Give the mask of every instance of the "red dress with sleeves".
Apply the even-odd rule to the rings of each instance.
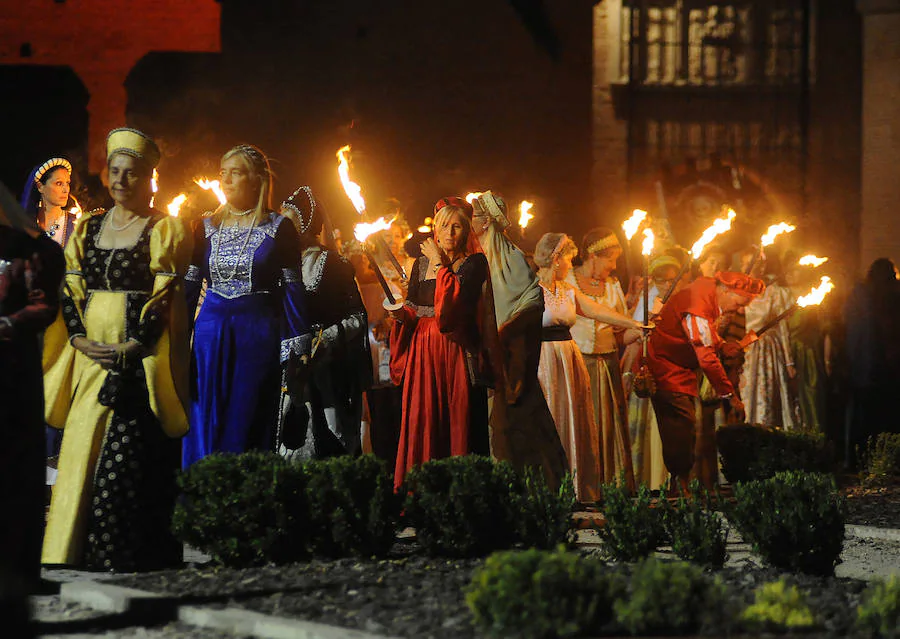
[[[412,269],[408,297],[403,310],[404,317],[393,325],[390,344],[392,380],[403,385],[401,430],[395,472],[395,488],[399,488],[408,470],[429,460],[484,451],[477,450],[479,441],[486,438],[486,390],[471,383],[478,375],[469,363],[480,361],[481,341],[478,320],[483,288],[488,274],[487,262],[483,254],[477,253],[467,257],[456,273],[445,267],[438,271],[436,280],[425,280],[428,259],[419,258]]]

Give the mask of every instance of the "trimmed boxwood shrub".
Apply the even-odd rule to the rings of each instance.
[[[574,485],[570,474],[565,475],[557,492],[549,489],[543,474],[539,468],[529,467],[523,471],[520,482],[513,487],[512,500],[513,517],[517,523],[517,541],[526,547],[550,550],[561,544],[569,548],[575,541],[575,532],[572,526],[572,514],[576,505],[576,499]]]
[[[710,577],[698,566],[685,562],[648,558],[636,566],[631,578],[628,596],[615,602],[614,607],[617,622],[633,635],[662,636],[702,632],[706,628],[714,626],[719,627],[731,617],[726,590],[720,579]]]
[[[869,586],[863,595],[863,600],[858,608],[857,627],[869,636],[893,639],[900,637],[900,576],[893,575],[886,581],[878,581]]]
[[[721,516],[715,510],[715,504],[707,491],[701,487],[699,481],[693,480],[690,485],[690,496],[681,495],[674,505],[666,501],[660,502],[664,512],[665,527],[672,544],[673,552],[680,558],[700,565],[715,568],[722,568],[727,558],[727,527]]]
[[[666,540],[666,535],[663,510],[659,508],[651,508],[652,494],[646,484],[642,484],[633,497],[622,481],[620,484],[606,484],[602,486],[602,498],[600,507],[605,519],[605,523],[596,530],[603,543],[603,554],[612,559],[627,562],[639,560],[649,555]]]
[[[310,510],[311,542],[314,552],[334,557],[351,556],[385,556],[393,545],[399,513],[400,499],[394,494],[392,477],[388,473],[385,462],[371,455],[356,458],[345,456],[304,463],[303,468],[306,475],[306,492]]]
[[[511,493],[515,492],[520,480],[509,463],[494,461],[488,457],[469,455],[430,461],[410,470],[405,479],[403,490],[406,494],[404,507],[405,523],[415,528],[418,540],[429,554],[456,557],[483,556],[495,550],[509,549],[516,543],[518,535],[518,523],[513,513]]]
[[[815,617],[807,602],[805,595],[795,586],[787,584],[784,579],[765,584],[754,591],[754,603],[748,606],[741,615],[741,619],[750,630],[757,631],[780,631],[787,630],[808,629],[816,625]]]
[[[861,481],[867,485],[877,485],[891,482],[900,478],[900,433],[881,433],[874,437],[869,438],[866,451],[862,458],[863,466],[861,473]]]
[[[783,472],[770,479],[741,483],[734,485],[735,503],[726,509],[728,518],[736,527],[742,536],[765,561],[777,568],[817,575],[832,575],[840,558],[845,532],[845,508],[843,499],[838,492],[833,476],[813,473],[795,472]]]
[[[305,493],[305,473],[273,453],[251,452],[240,454],[213,454],[195,463],[179,476],[178,482],[182,493],[176,505],[173,517],[173,531],[177,539],[208,554],[216,561],[229,566],[239,567],[295,561],[307,556],[308,506]]]
[[[833,445],[820,435],[786,432],[771,427],[744,425],[727,425],[717,430],[716,439],[724,476],[731,483],[767,479],[782,471],[830,472],[834,469],[835,457]]]
[[[560,549],[552,552],[535,549],[494,553],[474,575],[465,597],[479,627],[489,636],[537,639],[597,634],[611,621],[613,602],[625,592],[625,579],[596,558],[587,557]]]

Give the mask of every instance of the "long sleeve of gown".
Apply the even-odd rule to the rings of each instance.
[[[86,214],[80,221],[73,234],[67,242],[65,250],[65,282],[61,299],[62,314],[70,340],[77,336],[86,336],[86,331],[83,319],[84,306],[86,297],[86,285],[82,269],[84,254],[84,246],[88,225],[92,217]]]
[[[701,369],[708,379],[719,396],[726,396],[734,393],[734,388],[725,371],[717,352],[718,337],[707,319],[691,314],[686,314],[682,321],[683,328],[690,341],[695,353]]]
[[[283,314],[284,320],[281,347],[281,364],[286,363],[290,357],[307,355],[311,353],[312,335],[306,294],[299,268],[301,254],[298,235],[292,223],[283,221],[278,227],[275,238],[275,255],[281,269]]]
[[[418,300],[420,279],[420,260],[416,260],[411,270],[406,302],[401,309],[402,317],[392,323],[389,339],[390,361],[390,374],[392,383],[396,385],[402,384],[406,367],[409,345],[417,323],[417,316],[410,305]]]
[[[206,253],[207,243],[204,222],[201,218],[194,223],[193,234],[193,245],[191,259],[185,277],[185,293],[188,315],[191,323],[196,313],[196,308],[199,301],[204,280],[209,280]]]
[[[476,319],[484,283],[488,276],[487,260],[483,254],[478,253],[468,256],[455,274],[448,266],[438,270],[435,294],[435,315],[438,320],[440,331],[467,348],[474,347],[479,335],[471,333],[477,329]]]
[[[170,322],[171,308],[176,295],[184,297],[184,293],[180,290],[192,255],[192,238],[186,231],[183,221],[173,217],[164,217],[152,229],[150,240],[150,270],[154,277],[153,290],[151,296],[142,308],[139,325],[133,338],[145,346],[150,346],[156,343]]]
[[[320,289],[331,293],[334,305],[334,313],[330,319],[331,323],[322,330],[320,349],[324,348],[327,352],[339,344],[345,344],[362,336],[368,325],[367,314],[353,272],[352,266],[344,259],[329,250],[327,254],[321,282]]]

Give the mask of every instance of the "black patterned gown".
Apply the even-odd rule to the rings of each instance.
[[[46,564],[86,565],[90,569],[124,571],[149,570],[180,562],[181,550],[169,531],[176,490],[175,475],[180,459],[180,437],[187,431],[186,400],[188,360],[187,323],[182,278],[190,258],[190,238],[179,220],[154,211],[133,247],[107,250],[97,245],[110,214],[102,213],[84,218],[66,248],[67,275],[62,303],[66,332],[61,336],[49,330],[47,337],[51,357],[45,360],[48,423],[65,431],[41,560]],[[68,339],[81,335],[100,343],[140,342],[149,354],[140,361],[128,361],[108,371],[69,345]]]

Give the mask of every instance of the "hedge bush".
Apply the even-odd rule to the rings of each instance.
[[[845,504],[837,489],[833,476],[813,473],[795,472],[783,472],[770,479],[740,483],[734,486],[735,503],[725,510],[729,519],[763,559],[777,568],[817,575],[832,575],[840,558],[845,532]]]
[[[808,629],[816,625],[815,616],[807,603],[806,598],[795,585],[789,585],[782,579],[777,581],[765,584],[754,591],[754,603],[748,606],[741,615],[741,619],[749,629],[756,631],[775,631]]]
[[[731,483],[767,479],[782,471],[830,472],[834,469],[835,455],[833,445],[822,436],[804,433],[789,433],[769,427],[746,425],[728,425],[717,430],[716,439],[724,476]]]
[[[241,454],[213,454],[195,463],[178,477],[181,494],[173,514],[173,531],[177,539],[208,554],[217,562],[236,567],[289,562],[306,557],[308,553],[308,506],[305,493],[306,478],[302,470],[272,453],[253,452]]]
[[[318,461],[308,461],[302,466],[306,477],[306,492],[310,510],[311,544],[314,552],[332,557],[355,556],[383,556],[388,553],[394,542],[401,501],[393,492],[393,479],[389,474],[385,462],[371,455],[356,458],[344,456]]]
[[[456,557],[483,556],[495,550],[512,548],[517,539],[517,525],[511,507],[511,493],[519,480],[511,465],[505,462],[496,462],[487,457],[470,455],[430,461],[410,470],[406,477],[403,490],[406,494],[404,509],[406,523],[416,529],[417,539],[429,554]]]
[[[861,481],[867,485],[877,485],[887,483],[900,477],[900,433],[882,433],[868,440],[866,452],[862,456],[863,467],[861,473]]]
[[[900,638],[900,576],[893,575],[886,581],[878,581],[868,587],[863,596],[863,600],[857,610],[857,627],[869,636],[891,639]]]
[[[568,548],[575,543],[575,532],[572,526],[572,515],[576,505],[576,495],[571,475],[565,474],[558,490],[553,492],[548,486],[543,474],[539,468],[527,467],[522,474],[520,483],[513,487],[511,505],[516,526],[517,542],[528,548],[551,550],[562,544]]]
[[[680,558],[704,566],[721,569],[727,558],[727,527],[721,516],[715,511],[715,503],[707,491],[701,487],[699,481],[693,480],[690,485],[690,496],[681,495],[674,505],[665,500],[661,502],[663,508],[665,527],[672,544],[673,552]]]
[[[489,636],[537,639],[597,634],[612,620],[613,602],[625,593],[625,579],[597,559],[559,549],[553,552],[536,549],[495,553],[475,572],[465,597],[479,627]]]
[[[628,562],[639,560],[649,555],[666,540],[666,534],[663,508],[651,508],[652,494],[646,484],[641,485],[634,496],[624,486],[624,481],[619,484],[606,484],[602,486],[602,497],[600,507],[605,519],[604,524],[596,530],[603,543],[602,553],[611,559]]]
[[[633,635],[662,635],[700,633],[713,626],[719,627],[731,617],[726,590],[719,577],[711,578],[698,566],[685,562],[647,558],[637,566],[630,580],[628,596],[615,601],[614,608],[617,622]]]

